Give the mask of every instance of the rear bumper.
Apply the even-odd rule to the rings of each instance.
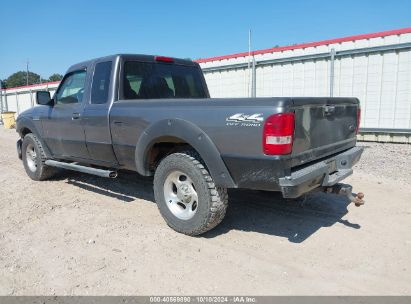
[[[300,196],[305,193],[309,192],[316,188],[324,186],[325,187],[334,185],[347,177],[353,173],[352,167],[358,162],[363,151],[363,147],[353,147],[353,148],[329,158],[297,170],[291,172],[289,176],[279,178],[279,184],[282,193],[285,198],[295,198]]]

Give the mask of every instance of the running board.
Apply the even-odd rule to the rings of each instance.
[[[100,169],[79,165],[75,163],[69,163],[52,160],[47,160],[46,159],[45,164],[52,167],[56,167],[71,170],[103,177],[110,178],[116,178],[117,176],[117,172],[115,171]]]

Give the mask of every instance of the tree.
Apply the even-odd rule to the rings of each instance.
[[[27,72],[23,71],[20,71],[15,73],[8,77],[5,81],[8,88],[16,87],[21,86],[27,85]],[[28,83],[29,85],[39,83],[40,81],[40,75],[37,74],[32,72],[28,72]]]
[[[56,73],[52,74],[49,78],[48,81],[53,82],[57,81],[61,81],[63,77],[63,75]]]
[[[0,82],[1,86],[0,84],[0,89],[4,89],[8,87],[7,86],[5,80],[1,80],[0,78]]]

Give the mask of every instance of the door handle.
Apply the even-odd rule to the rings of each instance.
[[[325,106],[324,111],[325,115],[330,115],[334,113],[335,111],[335,106],[327,105],[329,106]]]
[[[124,129],[124,125],[126,125],[121,121],[113,121],[114,126],[119,130],[123,130]]]
[[[79,119],[81,115],[80,113],[73,113],[72,116],[72,120]]]

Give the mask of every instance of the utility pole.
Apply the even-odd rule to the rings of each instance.
[[[334,70],[335,58],[336,52],[334,48],[332,48],[330,54],[330,84],[329,91],[330,97],[333,97],[334,93]]]
[[[247,90],[247,93],[248,97],[251,97],[251,79],[252,75],[251,70],[251,29],[249,29],[248,42],[248,66],[247,64],[248,72]]]
[[[29,85],[29,61],[27,58],[26,65],[26,85]]]
[[[256,62],[254,57],[253,55],[252,64],[252,73],[251,90],[251,97],[255,98],[256,96]]]
[[[248,71],[249,75],[248,80],[248,97],[256,97],[256,64],[254,56],[251,51],[251,28],[249,31],[249,39],[248,64]]]

